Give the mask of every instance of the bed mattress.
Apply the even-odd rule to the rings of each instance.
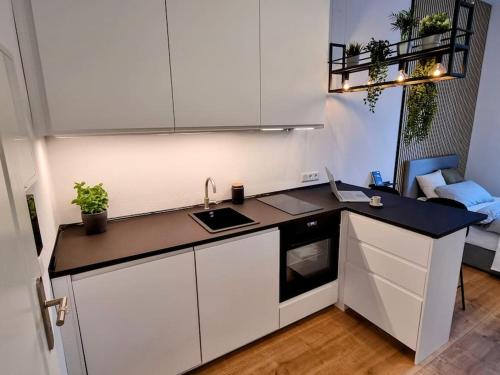
[[[500,236],[499,234],[487,231],[481,226],[471,226],[470,228],[468,237],[466,238],[466,242],[489,250],[496,251],[499,247]],[[500,201],[500,197],[494,197],[495,202],[489,202],[476,205],[469,207],[468,210],[476,212],[485,207],[492,204]]]
[[[467,237],[465,242],[490,250],[495,251],[499,248],[499,243],[500,235],[492,232],[489,232],[478,226],[471,226]]]

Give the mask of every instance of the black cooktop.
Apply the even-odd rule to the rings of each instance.
[[[292,215],[298,215],[323,209],[324,208],[304,201],[285,194],[279,194],[258,198],[256,199],[262,202],[278,209]]]

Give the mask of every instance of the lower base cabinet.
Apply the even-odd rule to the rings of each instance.
[[[259,232],[195,248],[200,316],[202,359],[205,363],[279,329],[279,230],[272,230]]]
[[[342,216],[341,249],[339,303],[343,308],[349,307],[415,351],[415,363],[419,364],[442,346],[449,340],[465,237],[466,229],[435,239],[369,218],[352,213],[344,212]]]
[[[274,228],[191,248],[74,275],[55,278],[52,283],[55,295],[68,295],[72,312],[61,329],[68,375],[157,375],[179,374],[201,365],[279,329],[279,230]]]
[[[124,268],[84,274],[82,278],[73,277],[72,283],[87,371],[89,375],[101,375],[174,374],[181,373],[201,364],[194,253],[191,248],[183,253],[174,253],[164,258],[129,266]]]

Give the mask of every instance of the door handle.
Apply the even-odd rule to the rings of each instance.
[[[47,309],[54,306],[56,307],[57,317],[56,324],[57,326],[61,326],[64,324],[65,320],[66,314],[68,311],[68,304],[67,297],[65,296],[60,298],[49,300],[44,301],[44,307]]]
[[[56,307],[57,318],[56,323],[57,326],[62,326],[65,321],[66,315],[69,309],[68,300],[66,296],[60,298],[49,300],[46,299],[45,290],[44,292],[43,282],[41,278],[36,279],[36,287],[42,319],[47,340],[47,344],[50,351],[54,348],[54,337],[51,324],[49,312],[49,307]]]

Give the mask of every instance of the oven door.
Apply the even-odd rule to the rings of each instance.
[[[313,242],[293,248],[286,249],[282,249],[281,279],[280,302],[282,302],[337,279],[338,269],[338,245],[335,238],[328,238]]]

